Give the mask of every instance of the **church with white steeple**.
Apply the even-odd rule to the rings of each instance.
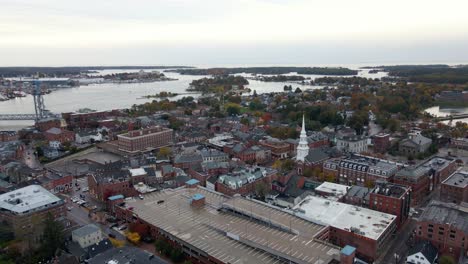
[[[305,128],[305,118],[303,114],[302,127],[300,135],[300,138],[296,153],[296,161],[299,161],[304,162],[306,157],[309,153],[309,147],[307,139],[307,136]]]

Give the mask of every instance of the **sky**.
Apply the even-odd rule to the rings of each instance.
[[[64,66],[87,65],[195,65],[200,66],[237,65],[318,65],[428,63],[468,63],[468,0],[234,0],[29,0],[0,0],[0,66]]]

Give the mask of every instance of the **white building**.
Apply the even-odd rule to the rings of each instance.
[[[302,126],[299,143],[296,151],[297,155],[296,156],[296,161],[299,161],[304,162],[306,157],[309,153],[309,148],[306,131],[305,128],[305,119],[303,114]]]
[[[368,137],[366,136],[360,135],[362,136],[355,135],[351,135],[353,136],[345,136],[337,137],[336,140],[336,145],[338,149],[345,152],[356,153],[367,152],[368,150]]]
[[[61,148],[61,143],[58,141],[49,141],[49,147],[53,149],[57,149],[56,150]]]
[[[103,240],[104,240],[104,236],[100,228],[93,224],[89,224],[85,226],[84,226],[73,231],[72,232],[72,241],[76,242],[83,248],[96,244]]]

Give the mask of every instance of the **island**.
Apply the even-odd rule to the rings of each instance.
[[[240,67],[238,68],[208,68],[204,69],[200,68],[182,69],[170,69],[164,71],[171,72],[176,72],[185,75],[213,75],[236,74],[242,73],[259,74],[274,74],[278,75],[291,73],[317,75],[357,75],[358,71],[340,67]]]
[[[212,93],[229,92],[233,92],[240,93],[248,91],[244,86],[249,84],[248,80],[244,77],[240,76],[226,75],[221,75],[219,76],[215,76],[211,78],[203,78],[194,80],[190,83],[190,87],[186,91],[200,92],[203,94]]]

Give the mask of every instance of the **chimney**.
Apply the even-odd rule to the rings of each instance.
[[[191,197],[190,202],[191,206],[193,206],[199,208],[204,206],[205,202],[205,196],[201,194],[197,193]]]
[[[354,261],[356,250],[357,249],[351,246],[347,245],[341,250],[340,255],[340,263],[343,264],[353,264],[354,262]]]

